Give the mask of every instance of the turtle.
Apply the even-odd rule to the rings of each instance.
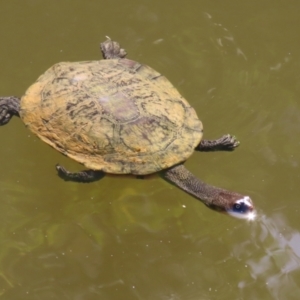
[[[0,125],[6,125],[13,116],[20,117],[26,126],[42,140],[63,154],[84,165],[88,169],[77,172],[71,172],[57,163],[56,169],[60,178],[65,180],[86,183],[101,179],[105,174],[131,174],[139,178],[159,172],[162,178],[201,201],[210,208],[243,218],[254,212],[254,206],[250,197],[205,183],[192,174],[183,164],[196,151],[232,151],[239,145],[239,141],[232,135],[226,134],[215,140],[203,140],[203,126],[194,109],[165,76],[146,65],[127,58],[127,53],[117,42],[108,38],[100,44],[103,59],[95,61],[65,62],[58,63],[51,67],[32,84],[21,98],[14,96],[0,97]]]

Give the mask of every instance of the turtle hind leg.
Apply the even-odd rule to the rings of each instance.
[[[70,172],[63,167],[57,163],[56,168],[59,177],[66,181],[70,181],[84,183],[88,183],[96,181],[102,179],[105,175],[105,173],[99,170],[93,171],[95,170],[86,170],[78,172]]]
[[[9,97],[0,97],[0,126],[7,124],[13,116],[18,116],[19,118],[20,102],[20,98],[14,97],[15,96],[11,96]]]
[[[238,147],[240,143],[234,136],[227,134],[228,135],[224,135],[220,138],[215,140],[201,140],[200,144],[194,150],[206,152],[213,151],[231,151]]]

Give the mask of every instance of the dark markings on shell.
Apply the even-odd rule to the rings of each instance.
[[[96,110],[91,111],[86,113],[86,118],[91,119],[89,120],[93,120],[95,116],[98,116],[99,114],[100,113]]]
[[[75,107],[80,103],[82,99],[80,98],[75,99],[74,97],[73,102],[67,102],[66,106],[66,110],[68,111]]]
[[[76,109],[70,111],[69,115],[71,119],[80,118],[82,116],[86,118],[86,117],[90,110],[94,108],[95,107],[95,103],[93,102],[91,102],[87,104],[82,104]]]
[[[161,75],[160,73],[160,75],[152,77],[152,80],[154,80],[158,79],[164,75]]]
[[[84,164],[90,169],[100,169],[106,172],[115,173],[149,174],[179,163],[186,160],[192,153],[202,137],[202,124],[198,119],[196,113],[166,78],[149,67],[127,59],[111,59],[98,61],[56,64],[38,79],[37,83],[28,89],[21,104],[22,117],[31,130],[59,151]]]

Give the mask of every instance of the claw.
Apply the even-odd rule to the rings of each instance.
[[[58,164],[57,163],[55,167],[58,173],[58,176],[63,179],[66,180],[67,180],[67,176],[68,172],[65,168]]]
[[[240,143],[236,138],[236,137],[229,134],[225,135],[219,140],[221,140],[220,143],[221,144],[223,149],[232,150],[239,146],[240,144]]]

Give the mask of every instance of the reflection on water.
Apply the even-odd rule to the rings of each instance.
[[[294,291],[298,289],[299,281],[292,275],[298,272],[298,279],[300,272],[300,232],[295,230],[290,227],[282,215],[278,214],[270,218],[263,216],[258,220],[253,229],[251,243],[253,243],[254,247],[260,251],[260,253],[262,248],[265,255],[246,259],[246,263],[249,265],[252,278],[256,281],[260,281],[265,283],[265,285],[273,299],[285,299],[290,296],[294,296]]]
[[[232,285],[236,299],[259,299],[263,294],[263,299],[292,299],[298,289],[300,261],[300,232],[291,226],[281,213],[266,216],[259,212],[255,221],[241,221],[218,214],[220,220],[226,227],[211,233],[210,226],[199,231],[195,225],[202,222],[195,213],[190,217],[189,207],[195,203],[187,201],[187,205],[174,205],[173,200],[161,202],[152,200],[146,195],[137,194],[134,188],[126,188],[108,204],[92,197],[81,200],[67,200],[59,205],[56,210],[47,210],[48,202],[36,208],[34,217],[27,213],[38,203],[29,203],[23,207],[19,200],[24,191],[34,197],[30,189],[16,191],[15,205],[19,207],[18,211],[7,201],[6,211],[9,215],[10,231],[6,224],[1,232],[1,272],[0,276],[1,294],[10,299],[49,299],[57,297],[64,299],[78,295],[82,297],[118,297],[121,293],[126,298],[149,299],[153,298],[168,299],[198,299],[200,294],[203,299],[217,299],[223,294],[228,294],[228,287]],[[155,190],[152,194],[158,196],[163,190]],[[233,279],[227,279],[231,269]],[[176,196],[176,188],[170,192]]]

